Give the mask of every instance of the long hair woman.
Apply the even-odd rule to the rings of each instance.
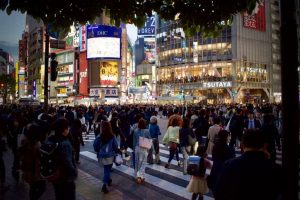
[[[114,161],[114,157],[117,155],[118,149],[118,144],[116,138],[113,133],[110,122],[106,121],[102,121],[101,126],[101,131],[102,129],[100,136],[96,136],[100,138],[100,149],[97,155],[99,163],[104,165],[103,166],[104,173],[103,177],[103,181],[102,192],[106,194],[108,191],[107,186],[111,186],[112,182],[112,180],[110,174],[112,166]]]

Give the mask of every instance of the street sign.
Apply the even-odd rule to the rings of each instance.
[[[66,41],[62,40],[50,39],[50,48],[63,49],[67,48],[66,47]]]

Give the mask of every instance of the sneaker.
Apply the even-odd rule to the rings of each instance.
[[[178,166],[182,166],[182,162],[180,161],[178,161]]]
[[[170,164],[167,163],[165,166],[165,168],[169,169],[170,168]]]
[[[102,193],[107,194],[109,192],[106,186],[106,184],[103,184],[101,192],[104,192]]]

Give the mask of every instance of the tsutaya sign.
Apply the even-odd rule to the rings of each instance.
[[[204,82],[203,84],[203,88],[221,88],[232,87],[232,82],[230,81],[225,81],[221,82]]]

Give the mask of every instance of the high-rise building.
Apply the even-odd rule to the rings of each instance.
[[[164,21],[159,19],[157,22],[157,31],[156,38],[158,58],[157,81],[158,85],[157,87],[158,99],[160,102],[167,101],[178,102],[183,101],[210,103],[253,102],[251,103],[273,102],[275,99],[275,94],[279,100],[281,95],[280,80],[280,56],[279,33],[278,29],[279,25],[278,1],[261,1],[256,7],[251,15],[244,13],[238,14],[234,17],[232,25],[222,31],[218,37],[214,38],[204,38],[202,33],[197,33],[192,37],[186,37],[179,21]]]

